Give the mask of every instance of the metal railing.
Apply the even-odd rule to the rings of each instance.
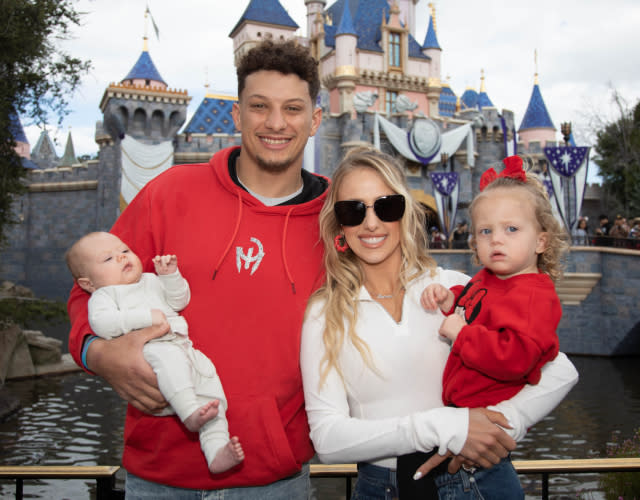
[[[16,499],[21,500],[23,496],[23,479],[96,479],[97,484],[96,500],[122,500],[124,496],[124,491],[115,489],[115,475],[120,466],[0,466],[0,479],[12,479],[16,481]],[[542,478],[542,487],[541,498],[545,500],[549,499],[549,476],[553,474],[596,473],[640,471],[640,458],[573,459],[557,460],[514,460],[513,464],[518,474],[540,474]],[[345,495],[348,500],[351,495],[351,480],[357,476],[357,464],[336,464],[332,465],[316,464],[311,464],[310,473],[312,478],[340,478],[345,479]]]

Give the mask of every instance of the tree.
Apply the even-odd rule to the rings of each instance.
[[[14,196],[23,192],[25,172],[20,159],[16,153],[11,116],[17,113],[26,116],[39,125],[47,123],[49,112],[53,112],[58,118],[59,125],[68,113],[68,96],[78,87],[81,77],[90,69],[90,62],[71,57],[56,44],[71,37],[71,29],[80,23],[80,14],[75,11],[72,0],[0,0],[0,245],[5,243],[7,224],[13,223],[12,201]]]
[[[613,91],[613,101],[619,113],[619,118],[612,122],[604,124],[596,133],[595,160],[599,167],[605,189],[620,202],[626,216],[635,216],[640,214],[640,101],[631,109],[617,91]]]

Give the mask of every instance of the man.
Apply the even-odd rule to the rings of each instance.
[[[268,41],[249,52],[238,65],[238,103],[233,106],[233,118],[242,135],[242,147],[221,150],[206,164],[176,166],[147,184],[111,229],[141,257],[145,270],[150,271],[154,255],[175,254],[180,258],[182,272],[191,285],[192,301],[183,313],[189,325],[192,343],[214,361],[227,395],[229,430],[242,440],[246,461],[224,474],[211,475],[199,449],[197,435],[185,432],[174,417],[161,418],[148,415],[166,405],[156,386],[155,376],[141,356],[144,343],[164,332],[149,328],[108,341],[93,337],[86,318],[87,295],[75,286],[68,303],[71,320],[70,350],[77,362],[106,379],[129,404],[125,423],[123,465],[128,471],[126,494],[128,499],[151,493],[154,498],[176,498],[176,488],[207,490],[228,489],[223,498],[307,498],[309,483],[307,463],[313,455],[305,412],[299,365],[300,330],[307,299],[319,283],[322,272],[322,248],[319,242],[317,217],[325,197],[328,180],[302,170],[303,152],[308,138],[315,134],[321,122],[321,110],[314,105],[319,88],[317,65],[306,49],[293,42],[275,44]]]

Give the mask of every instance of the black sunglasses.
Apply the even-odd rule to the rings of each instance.
[[[382,222],[393,222],[401,219],[405,210],[405,199],[403,195],[399,194],[395,194],[381,197],[375,200],[372,206],[376,215]],[[356,226],[361,224],[365,218],[367,208],[371,208],[363,202],[356,200],[345,200],[334,203],[334,210],[338,223],[343,226]]]

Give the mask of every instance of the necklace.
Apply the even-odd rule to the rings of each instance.
[[[382,294],[377,294],[376,297],[376,299],[389,299],[393,298],[395,294],[390,294],[386,295]]]

